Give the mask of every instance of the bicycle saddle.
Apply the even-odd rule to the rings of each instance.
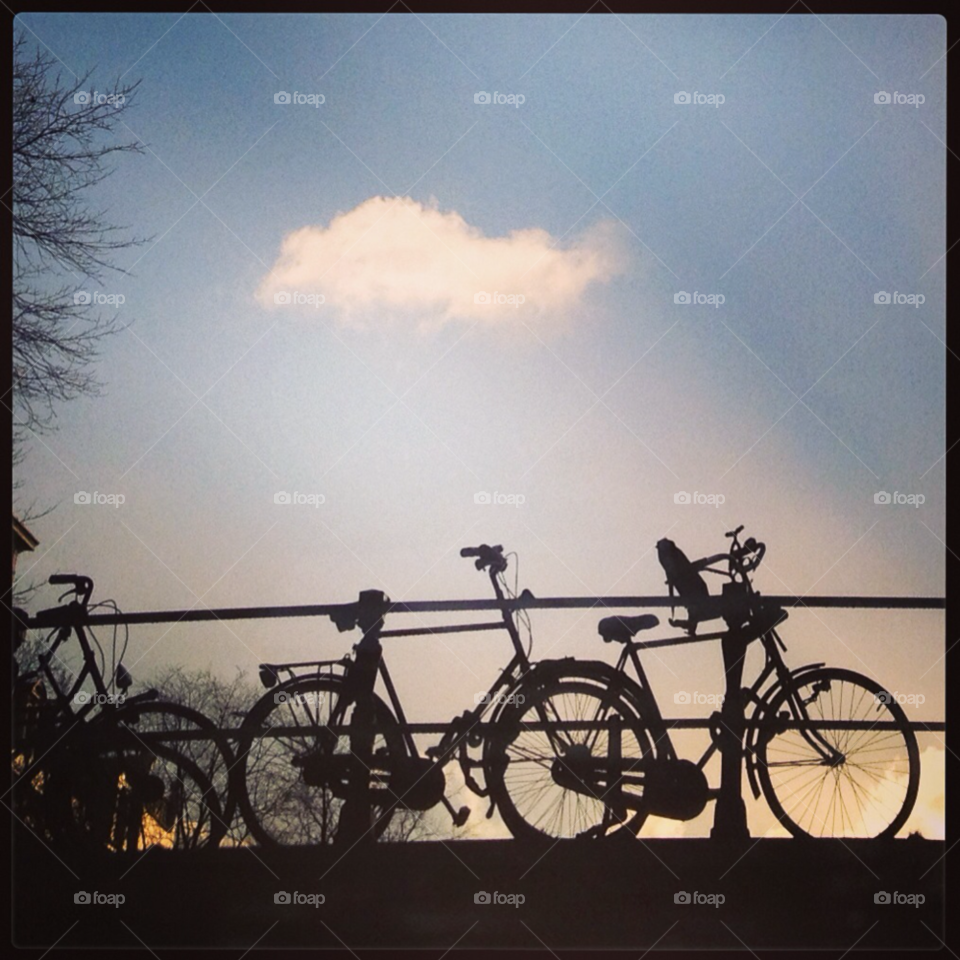
[[[657,626],[660,622],[657,616],[649,614],[630,617],[618,616],[606,617],[599,622],[598,631],[605,642],[616,642],[625,643],[630,641],[636,633]]]

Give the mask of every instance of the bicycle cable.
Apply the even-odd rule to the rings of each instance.
[[[113,630],[112,647],[111,676],[110,687],[116,689],[116,675],[117,665],[122,663],[129,643],[129,624],[124,624],[125,635],[119,657],[117,655],[117,632],[118,624],[113,624]],[[110,609],[119,616],[122,612],[114,599],[107,599],[94,605],[89,609],[94,610],[102,608]]]
[[[506,595],[511,599],[517,599],[519,587],[519,556],[517,552],[512,551],[505,556],[514,558],[514,584],[511,589],[503,573],[499,575],[501,585]],[[532,652],[533,639],[532,634],[532,625],[527,611],[519,608],[515,611],[516,618],[523,626],[527,634],[528,640],[526,655],[528,660]]]

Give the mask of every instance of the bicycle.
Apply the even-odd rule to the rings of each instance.
[[[231,749],[212,722],[197,711],[177,703],[159,702],[156,689],[128,696],[132,679],[122,663],[125,642],[118,661],[114,637],[114,664],[107,682],[105,654],[86,620],[94,585],[90,578],[76,575],[53,575],[48,582],[71,587],[60,599],[73,594],[69,604],[39,612],[29,625],[52,629],[47,650],[40,655],[39,670],[22,678],[15,716],[15,736],[12,754],[14,813],[36,834],[51,843],[83,850],[134,851],[156,846],[180,849],[216,846],[224,836],[232,814],[228,772],[233,762]],[[82,668],[65,690],[53,665],[58,650],[75,634],[82,654]],[[82,689],[91,680],[94,693]]]
[[[488,740],[488,767],[496,776],[490,787],[505,822],[517,837],[601,836],[624,828],[636,833],[650,815],[688,821],[699,815],[709,800],[720,800],[728,786],[709,788],[703,767],[718,750],[727,758],[737,802],[742,762],[755,799],[762,795],[780,823],[794,836],[892,837],[903,827],[915,804],[919,783],[919,754],[916,737],[900,704],[877,682],[853,671],[814,663],[791,670],[780,655],[787,649],[776,628],[786,619],[786,611],[763,600],[750,580],[767,548],[752,538],[740,543],[741,526],[727,534],[731,550],[690,563],[670,540],[657,544],[671,594],[688,611],[688,619],[668,621],[687,632],[679,637],[637,642],[635,635],[660,623],[654,615],[603,618],[598,627],[603,640],[624,645],[612,671],[584,670],[577,660],[553,678],[553,686],[501,718],[501,732],[513,725],[512,737]],[[679,758],[638,655],[642,649],[713,640],[732,645],[724,650],[731,707],[710,717],[711,744],[696,762]],[[583,720],[580,736],[552,732],[524,722],[528,715],[540,716],[556,702]],[[765,653],[764,667],[749,687],[740,687],[743,651],[758,639]],[[710,596],[702,571],[728,577],[721,596]],[[700,621],[724,618],[728,630],[696,636]],[[752,704],[750,723],[743,723],[743,710]],[[626,673],[632,664],[636,681]],[[713,567],[726,560],[726,570]]]
[[[525,649],[512,611],[533,597],[526,589],[518,596],[503,577],[508,565],[501,546],[483,545],[461,549],[461,556],[475,559],[476,568],[488,574],[502,616],[499,622],[392,630],[381,629],[391,601],[378,591],[365,591],[356,604],[346,605],[332,617],[341,632],[360,627],[364,638],[354,646],[354,658],[260,665],[260,679],[268,691],[250,710],[238,733],[235,789],[239,808],[252,835],[261,845],[327,843],[362,837],[389,839],[388,827],[397,813],[444,806],[458,828],[465,824],[470,808],[455,810],[445,795],[444,767],[456,758],[468,789],[492,802],[488,817],[499,802],[493,785],[498,780],[489,755],[474,755],[495,732],[512,705],[534,697],[568,667],[568,660],[530,661],[531,648]],[[380,638],[506,629],[513,646],[513,656],[475,707],[452,720],[438,743],[420,754],[382,653]],[[552,728],[570,719],[546,706],[538,712],[537,722]],[[580,664],[595,680],[612,672],[608,664]],[[388,699],[381,698],[373,688],[381,680]],[[618,705],[627,714],[630,704]]]

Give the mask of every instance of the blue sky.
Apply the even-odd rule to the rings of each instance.
[[[94,288],[126,297],[119,313],[131,326],[103,347],[104,395],[62,408],[58,432],[37,442],[22,475],[29,500],[61,506],[33,526],[42,543],[28,576],[81,569],[125,610],[351,600],[361,588],[384,588],[397,600],[487,595],[482,580],[456,553],[465,543],[501,542],[521,554],[521,583],[541,595],[661,593],[654,543],[668,532],[691,556],[723,549],[723,532],[741,523],[769,547],[756,583],[766,593],[943,595],[944,516],[944,21],[937,17],[220,16],[31,14],[17,21],[75,74],[95,66],[94,82],[143,80],[124,133],[147,144],[144,156],[124,158],[97,198],[115,221],[155,240],[121,257],[131,272]],[[785,634],[795,660],[843,664],[927,697],[917,716],[942,717],[942,615],[796,611]],[[141,675],[174,663],[253,672],[259,660],[340,655],[351,642],[327,624],[276,622],[138,629],[132,657]],[[413,718],[433,720],[460,712],[509,653],[482,634],[456,642],[412,641],[388,655]],[[603,656],[592,618],[543,613],[534,622],[537,655]],[[719,651],[675,652],[650,668],[655,689],[719,686]],[[122,508],[74,505],[77,490],[124,494]],[[275,505],[277,491],[324,495],[321,507]],[[475,504],[478,491],[523,495],[522,506]],[[924,496],[922,507],[873,502],[878,491]],[[674,503],[680,491],[724,496],[721,506]],[[922,306],[874,303],[879,291],[923,296]],[[877,92],[924,95],[922,105],[874,103]],[[325,298],[321,306],[274,303],[277,291]],[[324,96],[322,105],[274,103],[277,92]],[[720,306],[674,303],[680,291],[724,298]],[[480,292],[524,297],[523,304],[477,305]],[[679,92],[724,98],[721,105],[673,102]],[[475,103],[480,91],[524,101]]]

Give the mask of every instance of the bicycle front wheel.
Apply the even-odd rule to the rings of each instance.
[[[216,792],[219,803],[219,814],[223,820],[222,828],[217,831],[221,838],[227,834],[234,843],[242,841],[242,833],[234,822],[235,792],[232,788],[234,755],[228,741],[213,721],[195,709],[175,702],[157,701],[142,701],[121,707],[117,715],[134,737],[143,741],[145,746],[159,744],[188,761],[190,774],[210,784]]]
[[[603,722],[618,714],[622,722],[621,753],[623,761],[638,761],[653,755],[650,741],[633,706],[612,688],[585,679],[557,677],[540,686],[525,688],[523,702],[505,709],[485,749],[484,762],[489,790],[505,823],[515,837],[522,839],[599,837],[627,830],[636,835],[648,815],[642,810],[629,810],[619,804],[606,776],[594,777],[584,773],[594,761],[601,767],[609,759],[610,740],[607,728],[585,729],[551,727],[552,723]],[[524,723],[544,723],[544,730],[522,729]]]
[[[777,695],[763,715],[756,756],[758,777],[764,795],[775,816],[792,835],[799,837],[860,838],[893,837],[902,828],[913,809],[919,785],[920,767],[918,743],[902,708],[879,683],[852,671],[838,668],[823,668],[804,673]],[[806,731],[782,728],[780,720],[870,723],[871,727]]]
[[[163,744],[147,741],[137,736],[119,715],[102,715],[93,724],[82,724],[66,735],[44,759],[40,774],[45,815],[45,831],[51,840],[81,850],[104,850],[116,853],[140,851],[154,847],[190,849],[217,845],[225,833],[225,823],[217,792],[207,777],[190,758]]]

